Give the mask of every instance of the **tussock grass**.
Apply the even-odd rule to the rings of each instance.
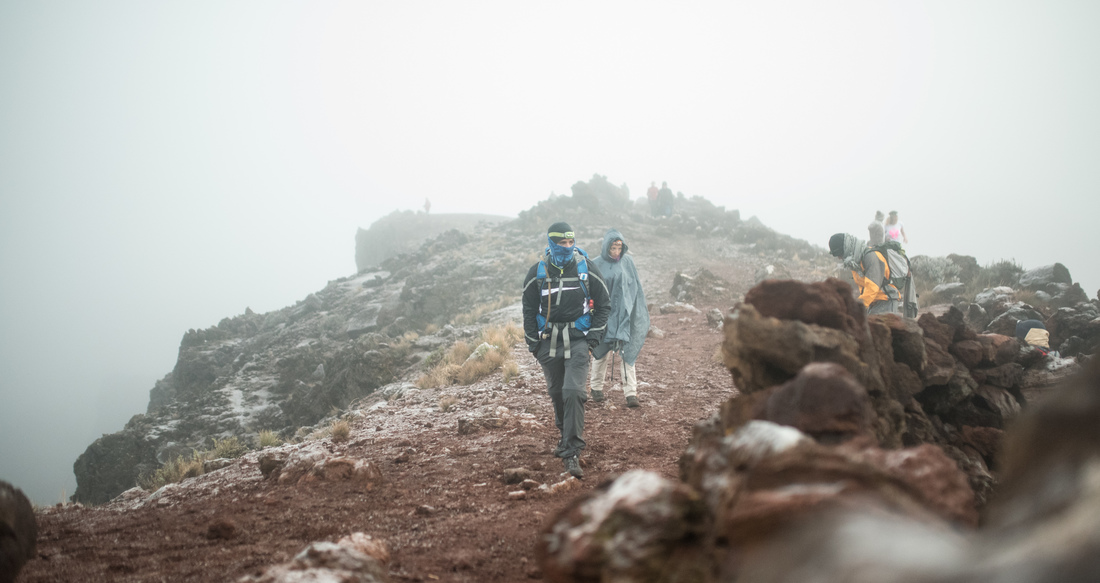
[[[246,445],[242,444],[235,435],[226,439],[220,440],[214,439],[214,448],[209,452],[212,456],[207,459],[223,458],[234,459],[246,453],[249,449]]]
[[[282,439],[274,432],[270,430],[261,430],[257,437],[257,444],[260,449],[277,446],[284,443]]]
[[[519,377],[519,368],[517,363],[513,360],[509,359],[502,367],[503,377],[503,382],[507,384]]]
[[[181,455],[166,463],[151,474],[138,480],[138,485],[142,488],[149,491],[155,491],[168,484],[176,483],[188,478],[203,475],[203,463],[206,458],[203,452],[193,451],[189,458]]]
[[[221,458],[234,459],[248,452],[250,448],[242,443],[235,435],[222,440],[213,439],[213,448],[205,450],[192,450],[190,457],[181,455],[169,461],[150,474],[139,478],[137,485],[146,490],[154,491],[168,484],[180,482],[188,478],[204,475],[203,463],[208,460]],[[271,431],[266,432],[278,440]],[[263,440],[263,432],[261,432],[261,444]]]
[[[1003,260],[981,268],[972,285],[972,289],[979,291],[989,288],[1003,286],[1016,287],[1019,283],[1019,277],[1026,271],[1012,260]]]
[[[343,442],[348,440],[350,436],[350,425],[348,421],[341,419],[333,422],[330,427],[330,431],[333,441],[338,442]]]
[[[518,374],[518,368],[511,359],[511,349],[522,337],[522,329],[510,323],[504,326],[490,327],[483,329],[474,346],[464,341],[458,341],[448,350],[429,372],[421,376],[416,383],[419,388],[423,389],[454,385],[467,385],[487,376],[511,362],[513,374]]]

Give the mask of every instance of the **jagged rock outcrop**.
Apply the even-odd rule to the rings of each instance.
[[[1023,413],[1020,384],[1024,367],[1017,361],[1025,354],[1014,337],[972,331],[961,311],[951,306],[923,314],[916,322],[893,315],[866,317],[844,281],[829,280],[822,282],[766,281],[751,290],[724,323],[723,359],[741,393],[728,401],[708,422],[698,424],[682,460],[680,483],[653,476],[625,476],[565,509],[545,526],[539,557],[549,580],[692,581],[732,581],[746,570],[756,573],[762,568],[751,558],[772,551],[795,527],[824,513],[846,517],[857,511],[886,525],[909,524],[912,531],[956,533],[975,529],[995,490],[992,469],[999,458],[1004,427]],[[1091,444],[1092,432],[1070,422],[1060,435],[1082,430],[1088,454],[1100,457],[1100,445]],[[1081,460],[1067,452],[1049,466],[1052,480],[1058,470]],[[628,553],[621,541],[655,541]],[[792,575],[789,581],[802,580],[782,565],[775,570]],[[1043,442],[1033,430],[1024,439]],[[1054,495],[1061,502],[1072,494]],[[891,578],[876,570],[879,580]]]
[[[263,315],[248,311],[205,330],[190,330],[183,336],[175,369],[154,385],[146,415],[136,417],[120,432],[104,436],[87,448],[74,465],[78,485],[73,500],[93,504],[106,502],[175,457],[211,447],[213,440],[235,436],[249,445],[261,430],[275,431],[285,439],[386,384],[465,334],[447,325],[459,315],[517,294],[528,260],[521,233],[484,228],[475,244],[468,235],[451,229],[422,244],[416,252],[384,260],[382,268],[335,281],[292,306]],[[500,251],[491,254],[472,252],[483,244]],[[426,335],[429,326],[438,331]]]
[[[23,492],[6,481],[0,480],[0,583],[10,583],[14,582],[24,564],[35,557],[36,544],[38,528],[33,508],[29,500]]]
[[[1060,263],[1025,270],[1009,262],[1003,262],[979,269],[972,258],[953,256],[946,258],[913,257],[912,262],[914,273],[932,287],[924,305],[943,303],[961,308],[969,326],[975,330],[1013,337],[1017,322],[1025,320],[1040,320],[1051,333],[1050,347],[1064,356],[1090,356],[1100,348],[1100,291],[1095,299],[1091,299],[1078,283],[1074,283],[1068,269]],[[992,282],[988,287],[978,287],[976,293],[969,291],[980,281]]]
[[[583,212],[587,223],[576,225],[579,241],[596,242],[609,226],[644,225],[647,233],[677,241],[701,240],[714,252],[752,260],[752,270],[773,266],[772,273],[822,273],[814,262],[823,257],[835,264],[822,249],[778,233],[753,218],[742,222],[738,211],[717,207],[700,197],[679,197],[672,217],[651,218],[645,205],[620,204],[625,193],[598,175],[570,196],[551,196],[509,222],[443,231],[407,252],[386,258],[352,277],[338,279],[287,308],[260,315],[250,310],[205,329],[188,331],[182,339],[175,368],[152,388],[146,413],[132,420],[122,431],[97,439],[74,464],[78,488],[72,499],[87,503],[106,502],[167,461],[212,446],[212,440],[236,437],[251,445],[260,431],[270,430],[285,438],[414,370],[470,330],[451,323],[517,301],[521,277],[539,251],[547,224]],[[826,296],[800,303],[801,314],[769,313],[766,305],[786,280],[769,278],[766,283],[780,285],[748,302],[737,321],[746,340],[753,334],[790,336],[774,348],[774,368],[740,375],[738,388],[767,387],[788,382],[808,361],[825,360],[843,365],[867,391],[874,412],[873,433],[887,448],[926,443],[946,436],[954,459],[993,459],[965,439],[967,426],[997,428],[1015,412],[1016,387],[1042,385],[1063,372],[1042,370],[1045,360],[1031,353],[1013,363],[982,360],[976,338],[924,341],[925,331],[913,322],[896,319],[859,320],[849,304],[842,310],[853,322],[827,322],[814,319],[840,316],[822,308],[817,316],[807,312]],[[1069,354],[1088,354],[1100,340],[1100,320],[1091,315],[1099,302],[1084,302],[1047,315],[1037,307],[1017,315],[1046,317],[1054,340]],[[716,301],[734,301],[733,285],[700,271],[679,280],[675,293]],[[967,313],[982,311],[990,324],[1000,316],[1005,327],[1015,321],[1005,315],[1018,300],[1010,287],[1007,292]],[[974,266],[957,259],[952,272],[959,278]],[[746,358],[767,349],[745,341]],[[845,283],[834,290],[832,302],[844,294]],[[1014,285],[1022,274],[1010,270]],[[1068,285],[1054,280],[1043,287]],[[378,239],[387,239],[379,224]]]
[[[576,188],[573,196],[553,196],[512,220],[490,224],[481,217],[396,213],[360,232],[359,243],[375,254],[359,253],[361,271],[354,276],[336,280],[292,306],[261,315],[250,310],[205,329],[188,331],[182,339],[175,368],[151,388],[148,409],[119,432],[104,436],[88,447],[73,466],[78,481],[73,500],[93,504],[107,502],[168,461],[212,446],[213,440],[236,437],[246,445],[254,444],[260,431],[274,431],[285,439],[373,391],[419,369],[435,353],[472,333],[474,328],[453,325],[457,320],[478,318],[492,306],[503,308],[518,301],[521,279],[541,247],[546,225],[582,211],[589,220],[576,226],[581,241],[598,241],[608,226],[636,220],[662,236],[754,241],[754,233],[741,233],[740,214],[713,205],[700,197],[683,198],[672,218],[652,219],[647,211],[622,202],[627,194],[598,176]],[[517,310],[505,310],[505,320],[515,321]]]
[[[733,291],[731,285],[704,268],[690,275],[679,272],[674,277],[672,287],[669,293],[676,302],[720,301],[733,301]]]
[[[1006,436],[1000,487],[981,530],[969,536],[935,525],[892,516],[856,511],[811,518],[768,544],[748,559],[738,580],[768,583],[793,583],[804,580],[807,572],[823,583],[882,580],[929,583],[944,583],[960,581],[1093,581],[1100,568],[1100,490],[1092,476],[1100,460],[1100,437],[1095,420],[1100,413],[1100,365],[1094,362],[1089,372],[1073,379],[1059,392],[1023,415]]]

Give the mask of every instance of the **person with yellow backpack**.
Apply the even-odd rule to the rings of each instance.
[[[849,234],[836,233],[829,240],[830,254],[842,260],[844,265],[849,268],[858,291],[858,299],[866,306],[868,315],[894,313],[908,317],[916,317],[918,307],[909,262],[898,242],[889,241],[873,247]]]

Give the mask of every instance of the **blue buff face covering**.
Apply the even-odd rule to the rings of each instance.
[[[551,263],[557,267],[562,268],[572,259],[575,247],[564,247],[557,244],[548,237],[548,245],[547,249],[550,255]]]

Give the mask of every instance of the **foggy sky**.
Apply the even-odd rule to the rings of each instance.
[[[277,310],[354,271],[354,231],[397,209],[419,209],[427,196],[434,212],[516,213],[597,173],[641,196],[652,180],[754,216],[777,230],[824,246],[830,234],[844,230],[862,237],[875,210],[899,210],[910,239],[910,254],[970,253],[982,264],[1009,258],[1030,268],[1061,260],[1092,297],[1100,285],[1095,217],[1100,216],[1100,35],[1100,3],[1064,1],[873,2],[602,3],[428,2],[0,2],[0,478],[12,481],[39,503],[55,503],[75,490],[71,464],[91,441],[144,411],[152,384],[172,369],[182,333],[244,312]]]

